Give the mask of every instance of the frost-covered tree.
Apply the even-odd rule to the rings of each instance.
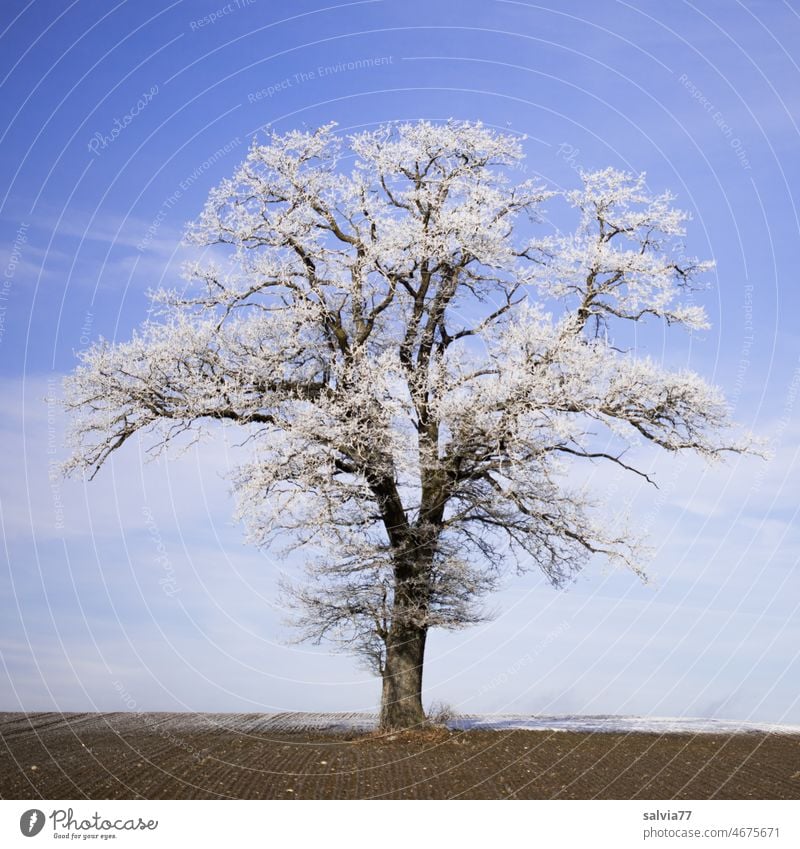
[[[684,258],[677,247],[687,215],[673,208],[671,194],[651,195],[641,177],[612,170],[583,174],[581,188],[559,193],[512,179],[522,154],[518,140],[476,124],[423,122],[382,128],[340,139],[330,124],[315,132],[290,132],[253,146],[239,170],[214,189],[187,239],[226,259],[191,267],[186,287],[155,292],[161,312],[127,343],[100,342],[81,354],[82,363],[66,383],[66,404],[74,413],[74,454],[67,468],[95,473],[109,456],[138,431],[154,432],[156,447],[217,421],[244,428],[253,458],[234,474],[239,511],[258,545],[289,539],[307,558],[307,579],[287,587],[305,638],[331,640],[367,660],[383,682],[381,720],[384,728],[408,727],[424,720],[421,692],[424,651],[428,629],[465,627],[483,618],[482,600],[507,564],[541,571],[555,587],[565,583],[595,554],[639,568],[633,540],[604,521],[575,477],[575,464],[602,461],[646,477],[626,451],[626,441],[711,456],[748,447],[732,436],[721,394],[691,371],[672,371],[614,346],[614,325],[654,317],[693,329],[706,327],[705,313],[686,296],[708,264]],[[577,226],[567,234],[544,226],[537,210],[549,198],[571,210]]]

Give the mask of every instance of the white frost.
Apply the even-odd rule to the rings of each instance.
[[[74,413],[72,470],[96,472],[108,457],[138,431],[153,433],[155,452],[185,433],[195,439],[213,422],[240,426],[252,447],[252,458],[233,477],[240,513],[254,543],[303,545],[308,556],[308,580],[286,587],[306,637],[331,639],[383,669],[386,647],[404,628],[463,627],[486,616],[481,601],[507,564],[540,569],[555,586],[565,583],[596,553],[639,570],[638,540],[611,531],[590,493],[567,484],[569,468],[577,462],[610,463],[642,476],[634,446],[645,441],[672,452],[690,450],[709,458],[750,448],[749,438],[732,435],[722,394],[693,372],[676,372],[617,350],[610,340],[614,324],[654,317],[692,328],[706,327],[706,317],[689,296],[709,264],[683,256],[679,243],[686,219],[669,194],[650,195],[642,177],[609,170],[582,175],[582,187],[559,194],[529,181],[513,185],[509,176],[522,155],[518,140],[476,124],[419,122],[339,138],[330,124],[315,132],[294,131],[254,145],[236,173],[213,190],[188,240],[229,250],[228,264],[188,266],[186,288],[154,292],[160,313],[127,343],[99,343],[81,353],[81,365],[66,382],[67,407]],[[569,234],[538,234],[542,203],[561,200],[573,211],[577,225]],[[347,151],[355,157],[349,172],[343,165]],[[559,307],[555,318],[538,299]]]

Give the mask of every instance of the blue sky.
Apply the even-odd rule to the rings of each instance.
[[[510,579],[494,600],[497,617],[482,627],[430,639],[425,700],[450,702],[457,710],[692,715],[800,723],[798,470],[800,362],[797,310],[800,58],[800,4],[793,2],[526,2],[381,0],[340,4],[253,2],[6,2],[0,54],[4,122],[0,131],[0,428],[3,442],[0,501],[3,568],[0,572],[0,709],[105,709],[283,710],[370,709],[378,699],[378,684],[346,657],[292,644],[275,596],[280,562],[244,545],[224,479],[238,452],[231,433],[163,462],[145,463],[145,445],[129,445],[92,484],[55,478],[51,464],[63,457],[63,415],[42,400],[75,364],[75,352],[98,337],[125,339],[147,314],[146,288],[174,281],[187,254],[179,239],[214,184],[232,171],[266,124],[280,131],[337,121],[342,132],[400,119],[470,119],[526,135],[527,172],[558,186],[576,186],[578,170],[610,166],[646,172],[651,189],[672,189],[691,214],[688,251],[718,261],[710,289],[701,295],[714,327],[690,339],[654,326],[636,340],[641,351],[671,365],[692,367],[724,389],[740,422],[773,441],[774,460],[736,459],[709,469],[695,459],[642,455],[662,487],[656,492],[593,467],[585,472],[611,510],[630,503],[634,525],[650,534],[652,584],[593,563],[570,589],[556,593],[536,574]]]

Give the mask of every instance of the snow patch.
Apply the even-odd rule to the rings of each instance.
[[[165,735],[217,731],[228,731],[245,735],[316,732],[341,734],[369,732],[377,728],[378,718],[374,713],[351,712],[327,713],[297,712],[269,713],[154,713],[132,712],[99,713],[0,713],[0,735],[10,737],[34,732],[41,733],[107,730],[118,734],[149,730],[155,734]],[[452,730],[521,730],[555,732],[680,734],[719,734],[724,735],[754,733],[800,735],[800,726],[759,722],[689,717],[657,717],[602,715],[573,715],[539,716],[520,714],[463,714],[446,723]]]

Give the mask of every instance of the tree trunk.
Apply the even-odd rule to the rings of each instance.
[[[380,726],[382,730],[399,730],[418,727],[426,722],[422,704],[422,679],[426,629],[418,626],[405,625],[397,627],[393,626],[387,640],[386,659],[382,677],[383,681],[380,717]]]
[[[419,727],[426,722],[422,704],[422,682],[424,655],[427,632],[427,613],[430,601],[430,570],[434,548],[429,540],[422,540],[414,533],[399,539],[400,545],[395,557],[394,570],[394,592],[390,624],[384,637],[385,659],[382,674],[382,694],[379,726],[383,730],[399,730]]]

